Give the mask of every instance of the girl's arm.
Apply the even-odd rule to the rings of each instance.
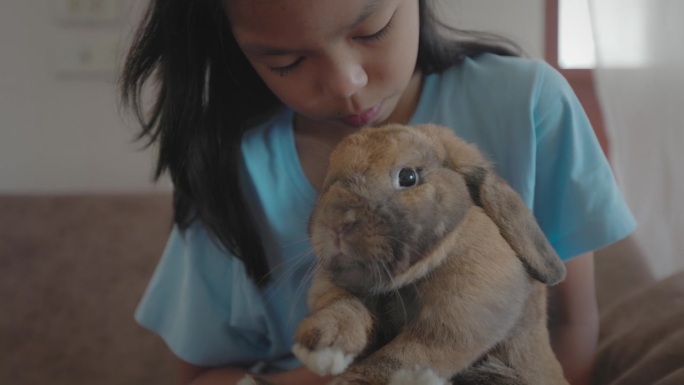
[[[179,359],[180,365],[178,385],[183,385],[231,385],[236,384],[248,373],[246,370],[236,367],[213,368],[196,366]],[[330,381],[331,377],[321,377],[305,368],[300,366],[300,368],[274,375],[262,376],[276,385],[323,385]]]
[[[550,329],[552,346],[563,368],[566,377],[572,385],[586,385],[590,383],[592,370],[596,352],[599,328],[599,320],[595,289],[594,272],[594,258],[593,253],[588,253],[575,257],[566,263],[567,273],[565,280],[551,289],[549,310],[551,318]]]
[[[550,331],[553,348],[563,368],[566,377],[572,385],[586,385],[590,383],[598,337],[598,311],[595,292],[593,253],[587,253],[574,258],[566,263],[567,275],[565,280],[551,289],[549,312],[551,317]],[[235,384],[248,373],[243,369],[235,367],[209,368],[196,366],[180,360],[179,385],[189,385]],[[266,377],[276,385],[315,385],[327,383],[330,379],[321,377],[303,367],[291,371]]]

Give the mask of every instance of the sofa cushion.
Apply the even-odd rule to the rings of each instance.
[[[684,271],[666,279],[644,287],[619,300],[604,310],[601,316],[601,332],[595,373],[594,384],[632,385],[656,384],[660,385],[673,384],[684,384]]]
[[[174,377],[174,360],[159,338],[139,327],[133,319],[133,312],[160,256],[171,226],[171,199],[169,194],[156,195],[5,196],[0,196],[0,330],[0,384],[100,384],[170,384]]]

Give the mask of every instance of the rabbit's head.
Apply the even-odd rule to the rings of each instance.
[[[431,251],[438,246],[443,238],[459,226],[468,210],[475,205],[481,206],[491,196],[508,198],[512,192],[515,205],[496,203],[493,217],[501,217],[501,211],[511,210],[513,215],[517,215],[517,210],[528,211],[517,195],[511,190],[501,194],[500,179],[492,186],[488,185],[489,166],[476,148],[453,135],[449,129],[433,125],[410,126],[388,125],[364,129],[344,139],[332,153],[327,175],[310,219],[309,229],[313,246],[320,268],[325,269],[333,282],[354,292],[367,293],[379,293],[396,288],[395,281],[410,282],[423,278],[411,266],[432,255]],[[555,281],[556,277],[544,277],[555,272],[543,270],[540,274],[535,264],[525,263],[534,277],[544,281]],[[530,242],[546,241],[531,215],[527,212],[526,222],[531,219],[537,232]],[[542,269],[564,270],[553,261],[549,264],[542,260]],[[513,242],[519,242],[517,234],[512,234]],[[551,249],[551,258],[557,258]]]

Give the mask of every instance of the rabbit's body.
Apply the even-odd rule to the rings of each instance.
[[[445,129],[433,126],[412,127],[390,126],[364,130],[343,141],[333,154],[327,178],[311,219],[310,232],[318,263],[309,297],[312,314],[301,323],[296,338],[295,352],[309,367],[322,373],[341,374],[332,381],[337,384],[376,384],[443,383],[448,379],[458,384],[565,384],[560,366],[551,349],[546,323],[546,283],[555,283],[563,278],[564,269],[517,195],[492,172],[476,150],[453,136]]]

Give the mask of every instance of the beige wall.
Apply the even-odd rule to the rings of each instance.
[[[98,43],[102,48],[115,45],[120,37],[126,38],[140,10],[133,7],[135,0],[122,1],[122,17],[117,21],[90,22],[62,20],[54,7],[60,0],[3,0],[0,4],[0,113],[0,192],[120,192],[150,190],[156,188],[149,182],[151,173],[151,153],[136,150],[137,145],[131,143],[134,131],[126,126],[119,116],[115,91],[115,71],[100,64],[96,72],[64,72],[69,68],[64,63],[70,59],[68,51]]]
[[[121,118],[117,109],[113,71],[101,70],[94,74],[64,72],[72,50],[95,43],[106,46],[120,38],[127,42],[130,31],[141,11],[142,0],[121,0],[123,17],[119,21],[89,22],[65,22],[54,8],[56,3],[64,4],[66,0],[3,0],[0,4],[0,114],[0,193],[83,192],[132,192],[168,189],[168,181],[156,186],[151,183],[152,151],[137,151],[139,145],[131,143],[134,132],[133,125]],[[531,56],[540,57],[542,52],[543,0],[434,0],[443,2],[446,15],[461,27],[492,30],[518,40]]]
[[[444,12],[445,19],[453,23],[459,28],[481,30],[498,33],[517,42],[529,57],[543,58],[544,38],[544,0],[433,0],[438,2]]]

